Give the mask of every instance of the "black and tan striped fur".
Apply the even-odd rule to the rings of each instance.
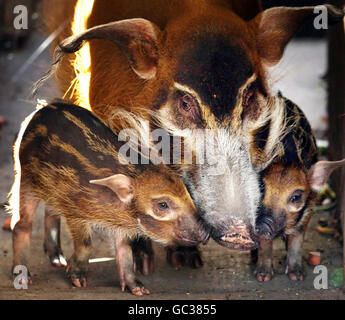
[[[113,231],[117,253],[122,290],[127,286],[136,296],[148,293],[142,286],[138,286],[133,271],[133,259],[128,240],[138,236],[148,237],[166,244],[194,245],[207,239],[207,234],[200,225],[195,206],[182,181],[173,173],[163,165],[121,164],[118,150],[125,142],[119,141],[117,136],[101,121],[90,112],[78,106],[57,102],[46,106],[35,112],[25,128],[22,126],[14,151],[15,165],[17,174],[10,200],[14,223],[13,236],[14,257],[13,265],[27,265],[28,261],[30,236],[35,209],[41,199],[46,203],[47,216],[51,218],[56,214],[63,216],[66,220],[74,243],[75,251],[68,264],[68,270],[74,285],[85,286],[87,266],[90,253],[91,239],[91,226],[96,225],[108,228]],[[62,254],[57,238],[60,230],[54,230],[55,234],[46,235],[45,247],[50,257],[60,259]],[[112,187],[104,182],[104,178],[115,177],[117,185]],[[162,209],[163,201],[167,207]]]
[[[317,193],[327,179],[332,170],[344,164],[343,162],[328,162],[322,161],[318,162],[318,153],[315,138],[308,120],[300,108],[292,102],[279,94],[279,99],[282,99],[285,105],[285,114],[287,131],[281,142],[282,146],[281,152],[274,160],[261,174],[263,193],[263,197],[257,220],[257,233],[260,239],[259,258],[255,274],[259,281],[270,281],[273,275],[272,262],[272,240],[280,235],[286,239],[288,251],[286,272],[291,280],[304,280],[302,257],[302,248],[304,235],[309,221],[312,215]]]

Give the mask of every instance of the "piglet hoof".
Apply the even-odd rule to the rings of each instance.
[[[48,255],[51,265],[55,267],[67,267],[67,261],[65,258],[61,249],[55,250],[53,252],[49,252],[49,249],[48,251],[45,245],[44,246],[44,251],[46,255]]]
[[[83,287],[87,287],[87,271],[86,269],[79,266],[78,268],[77,263],[69,263],[69,264],[66,268],[66,272],[68,273],[68,277],[70,278],[72,285],[79,288]]]
[[[302,266],[297,265],[291,268],[287,268],[286,274],[287,274],[290,280],[295,281],[302,281],[306,278],[305,277],[304,271]]]
[[[32,278],[31,275],[29,271],[26,271],[24,274],[22,269],[21,272],[17,273],[15,267],[12,272],[13,280],[16,284],[23,288],[33,284]]]
[[[144,287],[144,286],[140,281],[136,280],[128,282],[122,281],[121,284],[121,290],[123,293],[126,289],[127,288],[133,295],[138,296],[142,296],[150,294],[150,291]]]
[[[259,282],[266,282],[271,281],[274,273],[272,267],[260,266],[255,269],[254,274]]]
[[[18,280],[18,284],[21,286],[28,286],[33,284],[33,282],[31,276],[27,276],[26,278],[21,278],[23,279]],[[14,280],[16,277],[17,276],[14,276]]]
[[[203,263],[199,249],[196,247],[180,247],[174,248],[168,247],[167,252],[167,259],[170,265],[177,269],[185,265],[190,267],[193,268],[199,268],[203,266]]]
[[[7,231],[11,231],[11,218],[8,218],[4,223],[2,227],[3,230]]]

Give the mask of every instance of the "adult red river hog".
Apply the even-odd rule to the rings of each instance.
[[[44,4],[44,14],[48,31],[53,31],[66,22],[71,23],[60,35],[54,45],[60,45],[55,52],[56,63],[51,70],[56,72],[61,91],[70,101],[90,109],[116,132],[128,126],[128,121],[120,121],[114,115],[120,108],[149,121],[152,128],[158,125],[174,136],[182,136],[196,157],[202,157],[206,151],[193,148],[190,140],[196,139],[198,130],[207,130],[213,142],[213,149],[206,152],[210,160],[196,165],[184,165],[176,166],[202,215],[205,224],[212,228],[212,237],[218,243],[231,249],[242,250],[252,249],[256,244],[254,229],[260,198],[260,192],[258,172],[264,169],[277,154],[284,121],[280,108],[275,108],[268,84],[266,67],[275,65],[280,61],[285,47],[300,26],[306,21],[313,22],[314,7],[287,8],[277,7],[262,11],[260,1],[218,0],[117,0],[111,1],[93,0],[46,0]],[[328,23],[340,21],[345,13],[327,4]],[[192,265],[197,266],[202,265],[198,251],[193,251]],[[171,261],[178,266],[183,259],[179,260],[177,251],[171,250]],[[144,255],[149,261],[153,251],[149,250]]]

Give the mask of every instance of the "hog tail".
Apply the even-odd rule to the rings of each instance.
[[[55,74],[64,55],[70,51],[65,51],[64,48],[60,45],[55,49],[54,54],[54,61],[50,68],[42,78],[41,78],[32,86],[31,97],[34,97],[43,84]]]
[[[68,54],[73,53],[79,51],[83,44],[83,40],[77,38],[76,40],[74,36],[72,36],[64,40],[55,48],[54,55],[54,61],[47,73],[41,78],[33,85],[32,90],[31,96],[34,97],[37,93],[40,87],[49,79],[55,74],[65,54]]]
[[[40,109],[44,107],[44,102],[43,104],[41,100],[37,106],[36,110],[26,117],[22,123],[18,134],[13,147],[14,171],[14,181],[8,196],[8,201],[9,205],[5,207],[7,212],[12,215],[11,222],[11,229],[13,230],[16,224],[20,219],[20,203],[21,181],[21,177],[22,175],[20,159],[19,155],[21,143],[25,132],[31,120],[34,116]]]

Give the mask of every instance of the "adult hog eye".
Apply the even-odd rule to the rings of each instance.
[[[190,95],[186,94],[180,100],[181,108],[186,111],[188,112],[193,108],[194,104],[194,100]]]
[[[251,84],[243,91],[243,95],[242,102],[243,106],[246,107],[250,105],[254,98],[256,87],[256,82],[255,82]]]
[[[178,93],[177,103],[178,109],[181,114],[185,117],[195,122],[200,122],[200,113],[198,101],[191,94],[183,92]]]

